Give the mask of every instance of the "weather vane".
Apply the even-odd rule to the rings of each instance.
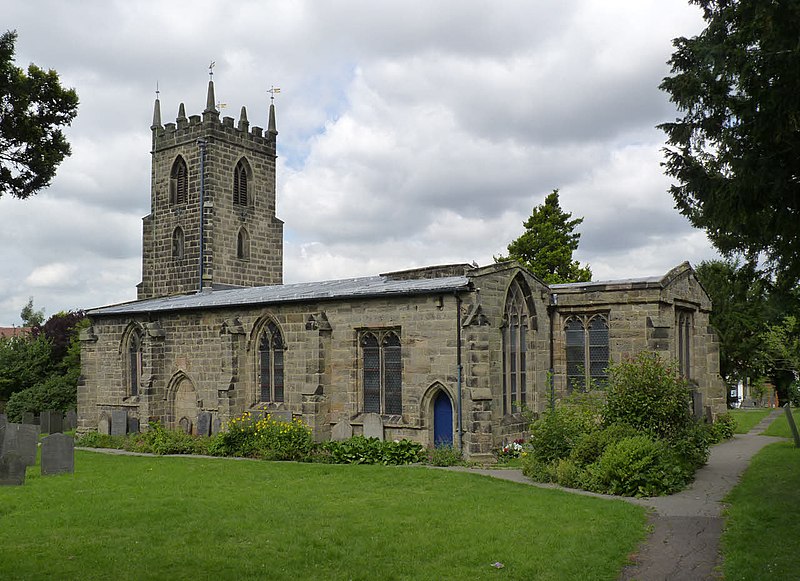
[[[211,61],[209,67],[209,74],[210,80],[214,81],[213,80],[213,69],[215,66],[215,61]]]
[[[160,98],[159,97],[160,92],[159,89],[159,83],[157,80],[156,85],[156,91],[155,89],[156,99]]]
[[[267,92],[271,94],[271,101],[274,102],[274,98],[275,94],[279,94],[281,91],[281,89],[273,86],[272,86]]]

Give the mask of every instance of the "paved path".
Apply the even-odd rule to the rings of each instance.
[[[724,522],[722,515],[722,500],[735,485],[755,454],[767,445],[785,439],[758,435],[783,411],[775,410],[747,434],[735,435],[732,439],[712,447],[708,463],[697,471],[694,482],[686,489],[671,496],[636,499],[595,494],[584,491],[562,489],[575,493],[627,501],[650,508],[649,522],[652,532],[641,547],[634,564],[624,569],[618,581],[695,581],[722,578],[717,569],[721,562],[719,544]],[[523,475],[520,470],[462,469],[489,476],[549,488],[562,488],[555,485],[535,483]]]

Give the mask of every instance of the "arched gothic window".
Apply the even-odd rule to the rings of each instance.
[[[170,177],[170,204],[186,204],[188,196],[188,173],[186,163],[182,156],[178,156],[172,166]]]
[[[250,244],[249,235],[246,229],[243,226],[239,231],[237,237],[237,258],[244,260],[249,260],[250,256]]]
[[[514,280],[510,286],[507,294],[505,308],[505,324],[503,328],[503,413],[507,414],[520,411],[520,407],[526,403],[527,393],[527,363],[529,320],[528,306],[522,286],[518,280]]]
[[[247,206],[249,202],[248,193],[248,178],[247,167],[243,158],[237,164],[234,170],[234,177],[233,200],[234,204],[238,205]]]
[[[126,388],[129,396],[134,396],[138,395],[139,384],[141,380],[143,361],[143,337],[140,329],[132,329],[129,333],[125,350],[127,383]]]
[[[565,326],[566,360],[567,368],[567,385],[569,390],[578,389],[584,391],[589,389],[605,387],[608,378],[609,350],[609,331],[607,318],[603,315],[589,316],[574,316],[567,319]]]
[[[260,402],[284,402],[284,342],[280,330],[274,322],[269,322],[262,334],[259,343]]]
[[[173,232],[172,241],[172,257],[175,259],[182,259],[184,256],[184,242],[185,238],[183,229],[177,226]]]
[[[362,352],[363,406],[364,412],[402,415],[402,374],[401,343],[397,332],[391,331],[368,331],[363,334],[360,341]]]

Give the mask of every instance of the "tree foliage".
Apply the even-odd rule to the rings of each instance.
[[[23,307],[20,313],[20,317],[25,327],[39,327],[44,321],[45,316],[44,313],[44,309],[35,310],[34,308],[33,297],[29,297],[28,303]]]
[[[559,191],[556,189],[547,196],[543,204],[534,208],[530,217],[524,222],[525,232],[519,237],[508,245],[508,257],[494,257],[497,262],[505,260],[516,260],[548,284],[591,281],[591,268],[581,266],[579,262],[572,258],[573,252],[577,250],[580,236],[574,229],[583,222],[583,218],[572,219],[572,214],[562,210],[559,201]]]
[[[735,259],[703,261],[695,270],[698,279],[710,297],[713,305],[710,321],[717,332],[720,343],[720,374],[728,383],[749,377],[759,377],[765,373],[765,363],[762,349],[763,343],[762,335],[770,315],[770,283],[752,261],[743,263]]]
[[[702,8],[707,25],[701,34],[689,39],[682,37],[674,40],[675,51],[670,60],[672,76],[665,78],[660,87],[668,93],[684,117],[658,126],[667,133],[665,172],[678,181],[671,189],[677,208],[697,227],[705,229],[713,243],[722,253],[763,254],[776,273],[796,281],[800,275],[800,100],[800,80],[798,30],[800,26],[800,1],[762,2],[758,0],[689,0]]]
[[[68,126],[77,114],[78,98],[75,90],[62,88],[56,71],[51,70],[45,71],[33,64],[28,65],[27,73],[13,63],[17,33],[10,30],[0,35],[0,197],[5,193],[23,199],[48,186],[55,175],[56,169],[63,159],[70,154],[70,146],[61,128]]]

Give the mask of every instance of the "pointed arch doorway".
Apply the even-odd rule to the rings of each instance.
[[[444,390],[440,390],[436,396],[433,404],[434,446],[453,446],[453,407],[449,396]]]

